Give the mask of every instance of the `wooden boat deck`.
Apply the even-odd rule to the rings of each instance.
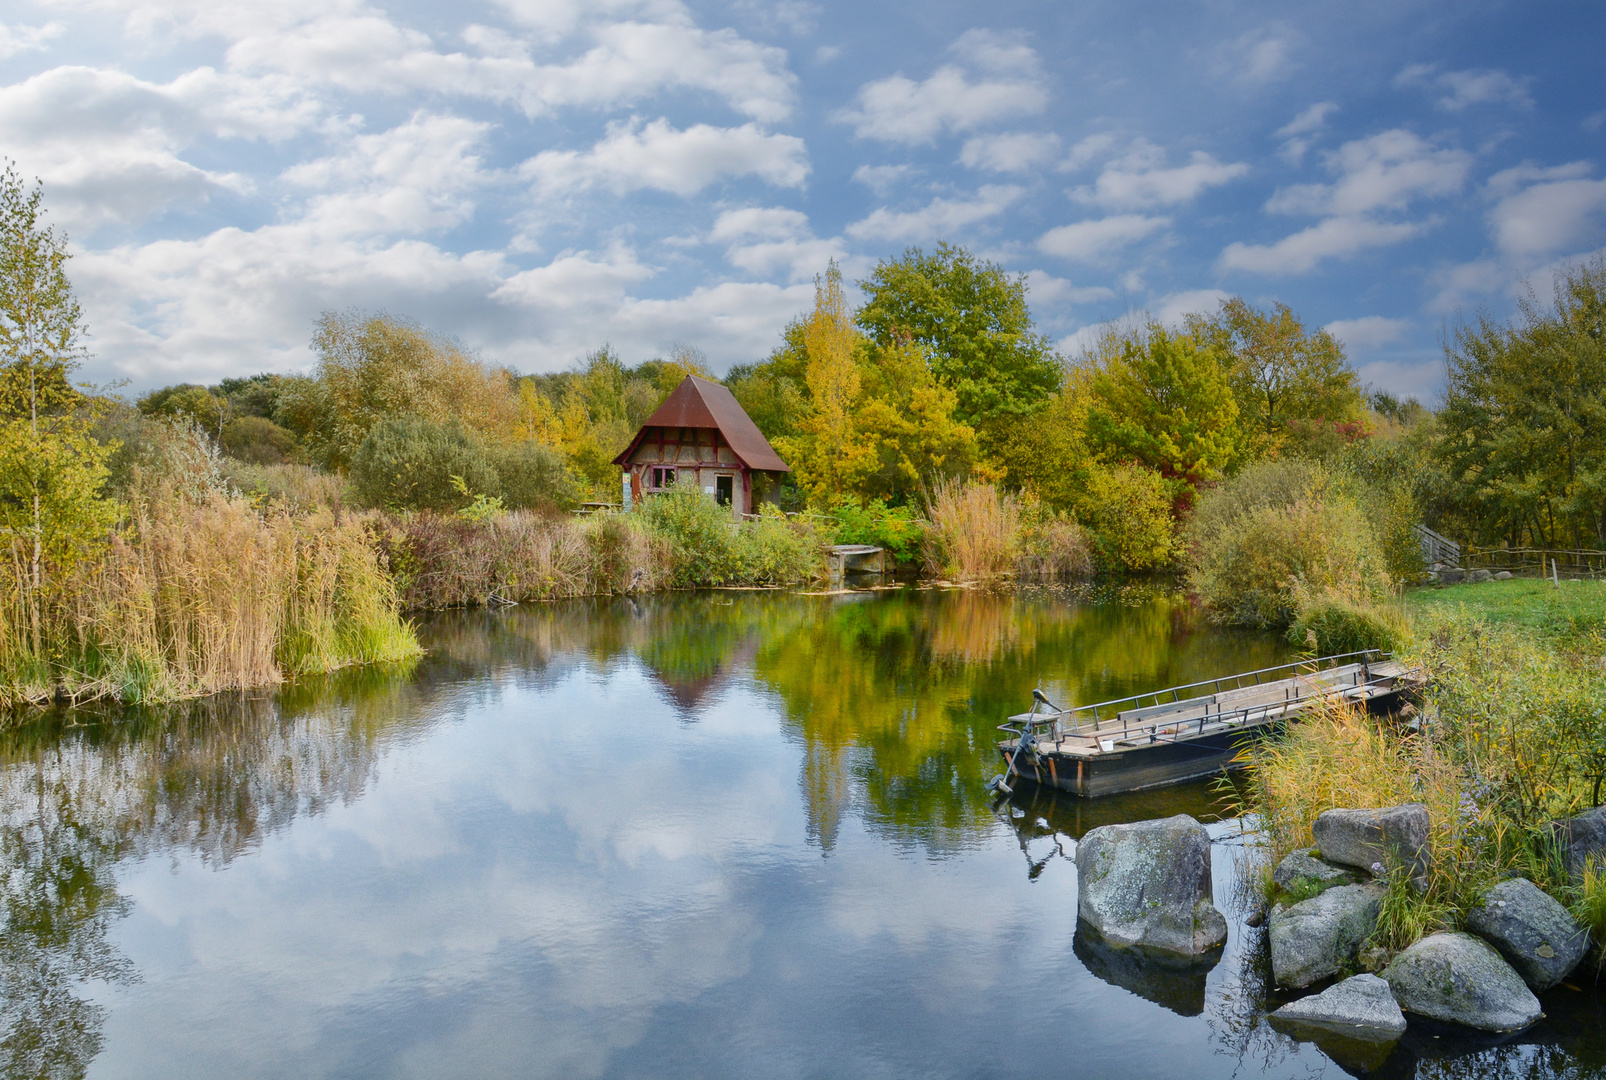
[[[1233,758],[1240,737],[1297,717],[1319,703],[1340,700],[1377,708],[1420,688],[1426,679],[1421,669],[1371,651],[1281,666],[1065,710],[1045,709],[1013,716],[1004,728],[1017,736],[998,745],[1007,759],[1014,760],[1020,733],[1029,727],[1035,740],[1021,756],[1018,773],[1083,795],[1159,785],[1217,771]]]

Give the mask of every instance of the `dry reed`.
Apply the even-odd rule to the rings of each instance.
[[[993,485],[944,480],[935,487],[927,511],[930,527],[927,534],[926,561],[929,572],[961,581],[987,583],[1004,579],[1015,570],[1020,538],[1021,512],[1018,500],[1007,494],[1001,494]]]

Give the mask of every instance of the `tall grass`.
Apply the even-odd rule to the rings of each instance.
[[[961,581],[986,583],[1000,580],[1013,573],[1019,551],[1021,512],[1019,501],[990,484],[943,480],[934,488],[927,511],[930,525],[927,535],[926,563],[929,573]]]
[[[329,671],[352,664],[410,659],[421,651],[411,629],[398,615],[395,590],[368,534],[371,518],[258,512],[243,500],[214,496],[198,504],[162,496],[140,504],[98,557],[77,566],[51,616],[52,637],[41,652],[5,636],[6,622],[0,619],[0,701],[37,702],[64,695],[75,702],[110,696],[129,702],[171,700],[219,691],[275,684],[287,676]],[[9,597],[17,595],[16,581],[4,580],[0,586]]]

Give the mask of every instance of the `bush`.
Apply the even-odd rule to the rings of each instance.
[[[354,493],[366,505],[394,510],[429,510],[453,512],[470,503],[475,494],[496,495],[501,482],[495,464],[478,438],[455,420],[440,425],[413,416],[384,420],[371,428],[352,459],[350,474]],[[460,478],[468,493],[453,483],[453,477]]]
[[[1095,463],[1089,467],[1087,488],[1078,508],[1078,517],[1092,529],[1096,561],[1107,570],[1137,572],[1157,569],[1171,563],[1177,550],[1171,515],[1171,494],[1163,477],[1153,470],[1134,464],[1107,465]]]
[[[1074,522],[1049,512],[1038,503],[1029,500],[1023,508],[1025,523],[1022,527],[1018,548],[1016,575],[1018,579],[1032,581],[1065,581],[1091,576],[1094,566],[1092,544],[1086,531]]]
[[[296,461],[299,457],[299,447],[294,434],[262,416],[244,416],[229,422],[222,430],[220,442],[225,453],[238,460],[252,464],[273,465]]]
[[[1288,640],[1297,645],[1303,645],[1315,656],[1328,656],[1375,649],[1391,653],[1399,649],[1409,640],[1409,628],[1403,613],[1393,606],[1358,605],[1341,596],[1328,595],[1304,603],[1287,633]]]
[[[899,563],[911,562],[918,552],[924,536],[924,528],[912,507],[888,507],[884,500],[876,499],[863,502],[843,496],[825,514],[824,528],[833,544],[860,544],[880,547],[892,553]]]
[[[498,495],[510,509],[572,510],[580,501],[578,486],[567,466],[561,452],[534,442],[521,442],[506,449],[493,457],[499,480]]]
[[[1013,496],[999,493],[993,485],[942,480],[935,489],[928,511],[930,525],[926,538],[926,565],[931,572],[963,581],[992,582],[1007,576],[1014,571],[1018,553],[1021,515],[1019,501]]]
[[[1319,468],[1270,462],[1251,469],[1206,495],[1189,532],[1188,575],[1190,586],[1217,619],[1231,624],[1280,628],[1290,626],[1306,598],[1338,596],[1360,607],[1386,602],[1394,591],[1372,527],[1356,501],[1340,491]]]
[[[737,524],[729,511],[701,494],[679,493],[652,496],[633,516],[649,534],[667,544],[670,582],[679,588],[741,583],[774,584],[806,580],[818,574],[822,562],[819,538],[808,523],[788,520],[775,508],[765,506],[757,522]]]

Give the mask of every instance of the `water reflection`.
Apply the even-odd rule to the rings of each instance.
[[[770,1073],[984,1075],[1002,1060],[1011,1072],[1062,1072],[1070,1043],[1016,1037],[1023,1014],[1075,1035],[1077,1060],[1103,1075],[1155,1076],[1169,1061],[1199,1059],[1198,1075],[1303,1075],[1345,1058],[1269,1026],[1263,935],[1243,929],[1232,891],[1240,859],[1210,784],[1087,802],[1022,785],[1008,801],[990,802],[983,781],[997,769],[994,726],[1040,685],[1058,699],[1083,702],[1280,660],[1279,641],[1215,631],[1162,589],[1089,604],[1054,596],[919,592],[848,597],[714,593],[448,614],[423,626],[430,654],[412,670],[359,672],[267,695],[226,697],[163,712],[48,717],[0,735],[0,855],[5,905],[0,937],[0,1069],[5,1076],[164,1075],[762,1075]],[[1234,926],[1225,959],[1212,970],[1162,971],[1075,935],[1074,843],[1094,826],[1180,812],[1214,823],[1217,897]],[[1601,1056],[1598,1000],[1567,992],[1533,1033],[1494,1047],[1433,1038],[1401,1041],[1378,1076],[1568,1075]]]

